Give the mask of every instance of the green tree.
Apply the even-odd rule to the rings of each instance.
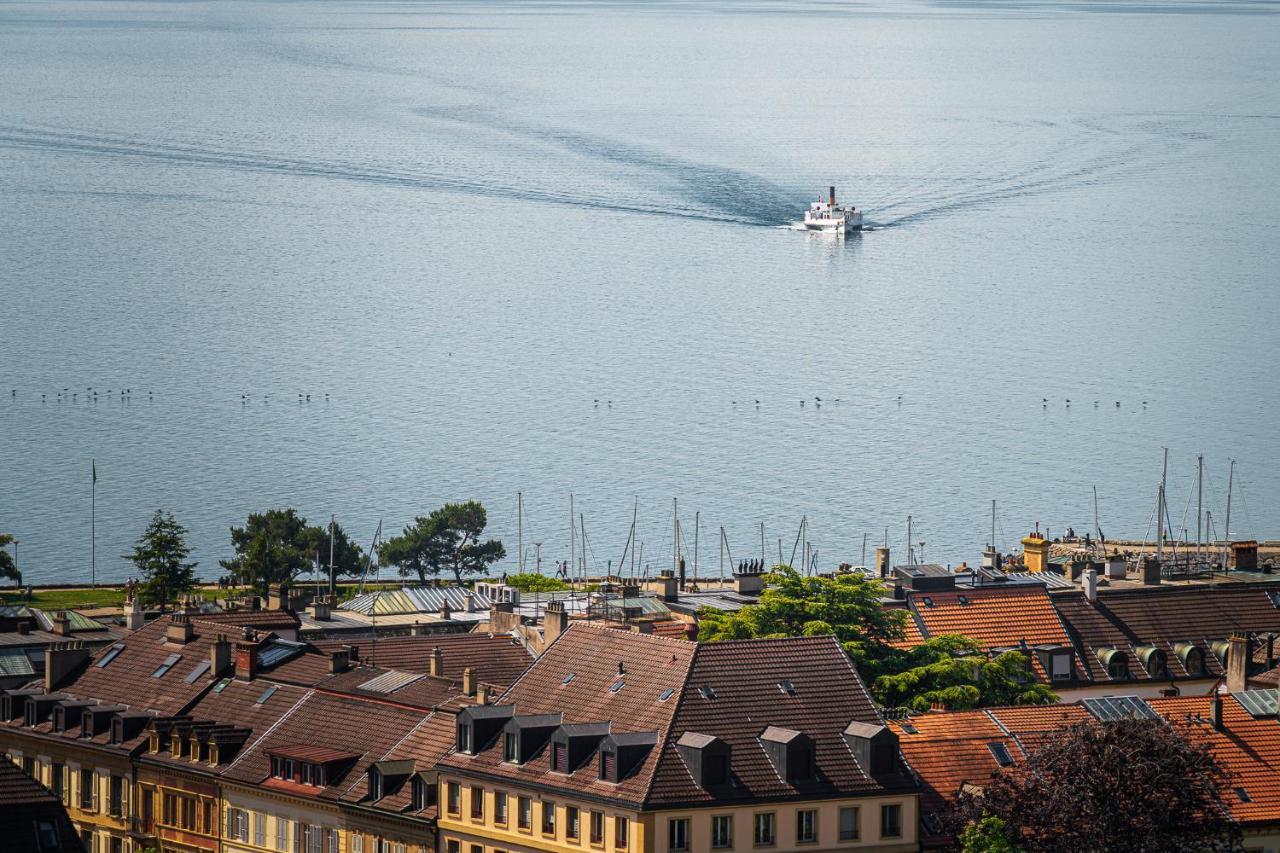
[[[14,535],[0,533],[0,577],[12,580],[16,583],[21,584],[21,576],[17,569],[14,558],[9,550],[15,540]]]
[[[1018,847],[1046,853],[1139,853],[1241,850],[1241,832],[1221,794],[1231,783],[1228,773],[1215,759],[1207,743],[1188,740],[1179,724],[1147,719],[1124,719],[1111,722],[1087,722],[1055,731],[1039,742],[1027,759],[995,775],[977,790],[961,795],[957,818],[980,825],[985,817],[999,818]]]
[[[425,582],[428,575],[435,576],[446,570],[451,571],[458,583],[465,574],[484,574],[493,563],[505,557],[505,548],[498,539],[480,540],[488,520],[483,505],[474,500],[461,503],[447,503],[426,517],[417,517],[412,525],[405,528],[403,534],[387,541],[380,549],[380,561],[385,565],[395,566],[402,576],[411,576],[416,573],[420,582]]]
[[[1011,840],[1007,825],[999,817],[984,815],[979,820],[969,823],[959,835],[961,853],[1016,853],[1017,849]]]
[[[333,563],[335,576],[351,576],[360,574],[363,567],[364,553],[360,546],[352,541],[342,526],[335,520],[333,524]],[[307,527],[302,538],[311,560],[318,563],[323,573],[327,574],[328,570],[330,549],[330,529],[328,525]]]
[[[256,588],[259,593],[265,594],[270,584],[288,584],[298,574],[312,565],[318,552],[327,553],[328,534],[325,528],[308,526],[305,519],[292,508],[249,514],[244,527],[231,527],[231,535],[235,556],[229,560],[220,561],[220,565],[240,580]]]
[[[835,635],[881,704],[926,709],[935,701],[953,708],[971,708],[1002,704],[1041,704],[1057,700],[1053,693],[1030,677],[1026,655],[1012,651],[990,660],[975,642],[961,636],[936,637],[911,650],[896,648],[894,643],[905,637],[906,610],[883,607],[884,586],[858,573],[839,574],[831,578],[802,575],[787,565],[774,566],[758,603],[730,612],[707,610],[700,619],[699,638],[704,641],[770,637]]]
[[[560,591],[570,589],[568,584],[556,577],[533,573],[519,573],[510,575],[505,578],[506,584],[527,593]]]
[[[881,603],[884,587],[860,574],[850,573],[833,577],[805,576],[788,566],[774,566],[757,604],[745,606],[735,612],[706,610],[700,619],[699,638],[705,641],[767,637],[835,635],[864,677],[870,679],[881,672],[881,663],[893,656],[892,642],[903,637],[907,615],[904,610],[884,608]]]
[[[186,543],[187,530],[168,513],[157,509],[144,532],[135,545],[133,552],[122,557],[134,564],[140,576],[140,593],[144,603],[158,603],[163,611],[167,603],[196,587],[195,562],[186,562],[191,550]]]
[[[886,672],[875,679],[871,689],[878,702],[889,707],[907,707],[916,711],[927,711],[935,702],[953,710],[965,710],[994,705],[1026,705],[1053,704],[1058,698],[1047,686],[1036,681],[1029,667],[1029,658],[1019,651],[1007,651],[991,659],[973,640],[957,635],[944,635],[929,639],[925,643],[910,650],[896,650],[885,663]]]

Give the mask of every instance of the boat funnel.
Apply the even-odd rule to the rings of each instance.
[[[834,207],[836,203],[835,188],[834,186],[829,186],[829,205]]]

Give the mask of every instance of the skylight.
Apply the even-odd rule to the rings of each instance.
[[[263,704],[277,691],[278,687],[274,685],[272,685],[259,696],[255,703],[256,704]]]
[[[969,603],[967,596],[963,595],[958,595],[957,599],[960,605],[968,605]]]
[[[625,683],[623,679],[618,679],[610,686],[609,691],[616,694],[621,690]]]
[[[789,696],[795,696],[797,693],[796,689],[793,683],[788,680],[783,681],[778,683],[778,689],[783,693]]]
[[[934,600],[930,597],[927,596],[922,599],[925,606],[929,608],[934,607]]]
[[[671,698],[674,693],[673,689],[668,688],[661,693],[659,697],[659,701],[664,702]]]
[[[908,722],[903,722],[901,725],[902,730],[906,733],[911,735],[918,734],[918,729],[912,724]]]
[[[175,653],[168,656],[157,668],[152,674],[152,678],[162,678],[181,658],[180,654]]]
[[[699,688],[699,692],[705,700],[706,699],[710,700],[716,698],[716,694],[715,689],[708,685],[705,685]]]
[[[988,747],[996,761],[1000,767],[1010,767],[1015,761],[1004,744],[999,742],[988,743]]]
[[[1241,802],[1246,803],[1252,802],[1252,798],[1243,787],[1235,787],[1234,792]]]
[[[232,679],[228,678],[223,678],[213,689],[213,693],[221,693],[230,684]]]
[[[562,685],[566,685],[572,682],[576,678],[575,673],[571,672],[564,677],[562,681]]]
[[[124,645],[116,644],[111,647],[108,651],[95,665],[98,668],[104,668],[112,662],[124,649]]]
[[[189,684],[193,683],[211,668],[211,660],[205,659],[198,664],[185,678],[184,681]]]

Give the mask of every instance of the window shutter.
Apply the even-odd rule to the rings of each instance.
[[[611,752],[602,752],[602,778],[609,781],[617,781],[617,775],[616,754]]]

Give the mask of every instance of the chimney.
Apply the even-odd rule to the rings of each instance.
[[[439,608],[439,617],[441,621],[449,621],[452,617],[452,611],[447,601],[442,601]]]
[[[62,642],[45,648],[45,668],[44,687],[46,693],[53,693],[58,685],[90,658],[89,650],[85,648],[81,642]]]
[[[18,621],[16,630],[19,635],[30,635],[31,624],[28,620],[24,619],[19,621]]]
[[[1069,578],[1072,582],[1081,580],[1085,572],[1090,567],[1087,558],[1073,557],[1068,566]]]
[[[829,186],[829,202],[830,206],[834,207],[836,203],[835,198],[835,186]]]
[[[170,617],[170,623],[167,627],[166,634],[166,642],[181,644],[187,644],[193,637],[193,630],[188,616],[184,614],[175,614]]]
[[[329,663],[329,673],[339,673],[346,672],[350,667],[349,648],[343,647],[331,652]]]
[[[331,606],[329,601],[325,596],[315,598],[312,602],[305,610],[311,618],[317,621],[328,621],[331,617]]]
[[[1213,729],[1221,731],[1223,727],[1223,701],[1220,694],[1215,692],[1211,700],[1210,715],[1210,719]]]
[[[474,672],[470,666],[463,669],[462,685],[463,693],[469,696],[476,694],[476,682]]]
[[[882,546],[875,549],[875,566],[879,577],[884,578],[889,577],[891,554],[890,548]]]
[[[1228,655],[1226,682],[1228,692],[1233,693],[1244,692],[1247,688],[1247,674],[1251,655],[1250,644],[1250,639],[1247,635],[1236,633],[1231,636]]]
[[[286,602],[280,583],[273,583],[268,586],[267,605],[267,610],[280,610],[284,608]]]
[[[471,613],[475,612],[475,593],[469,590],[464,593],[464,600],[465,610],[467,613]]]
[[[683,592],[686,588],[686,563],[684,558],[681,558],[678,563],[678,591]]]
[[[558,601],[552,601],[547,606],[543,616],[544,628],[544,645],[549,645],[567,629],[568,617],[562,602]]]
[[[476,697],[477,703],[481,705],[486,705],[489,703],[490,695],[490,685],[481,683],[477,686]]]
[[[1115,552],[1106,560],[1106,577],[1110,580],[1124,579],[1127,575],[1127,565],[1125,559],[1119,552]]]
[[[427,634],[426,626],[416,620],[410,628],[410,636],[423,636]]]
[[[231,645],[226,636],[220,633],[210,645],[210,672],[213,678],[219,678],[231,665]]]
[[[429,674],[434,677],[443,677],[443,667],[442,650],[438,645],[432,648],[429,658]]]
[[[1082,582],[1085,596],[1088,601],[1092,602],[1096,602],[1097,598],[1097,571],[1091,568],[1084,572]]]
[[[141,607],[140,599],[135,595],[127,609],[123,608],[126,628],[130,631],[135,631],[141,628],[145,623],[145,616]]]
[[[71,636],[70,621],[65,610],[59,610],[57,616],[52,620],[53,626],[52,625],[53,633],[62,636]]]
[[[1266,665],[1268,671],[1275,667],[1276,663],[1274,652],[1275,633],[1267,634],[1266,645]]]
[[[631,627],[633,632],[641,634],[653,634],[653,622],[648,620],[634,623]]]
[[[1145,556],[1140,559],[1142,583],[1145,585],[1159,585],[1161,582],[1161,568],[1159,560],[1153,557]]]
[[[256,677],[258,665],[259,643],[253,639],[247,638],[235,642],[235,678],[244,681],[250,681]]]

